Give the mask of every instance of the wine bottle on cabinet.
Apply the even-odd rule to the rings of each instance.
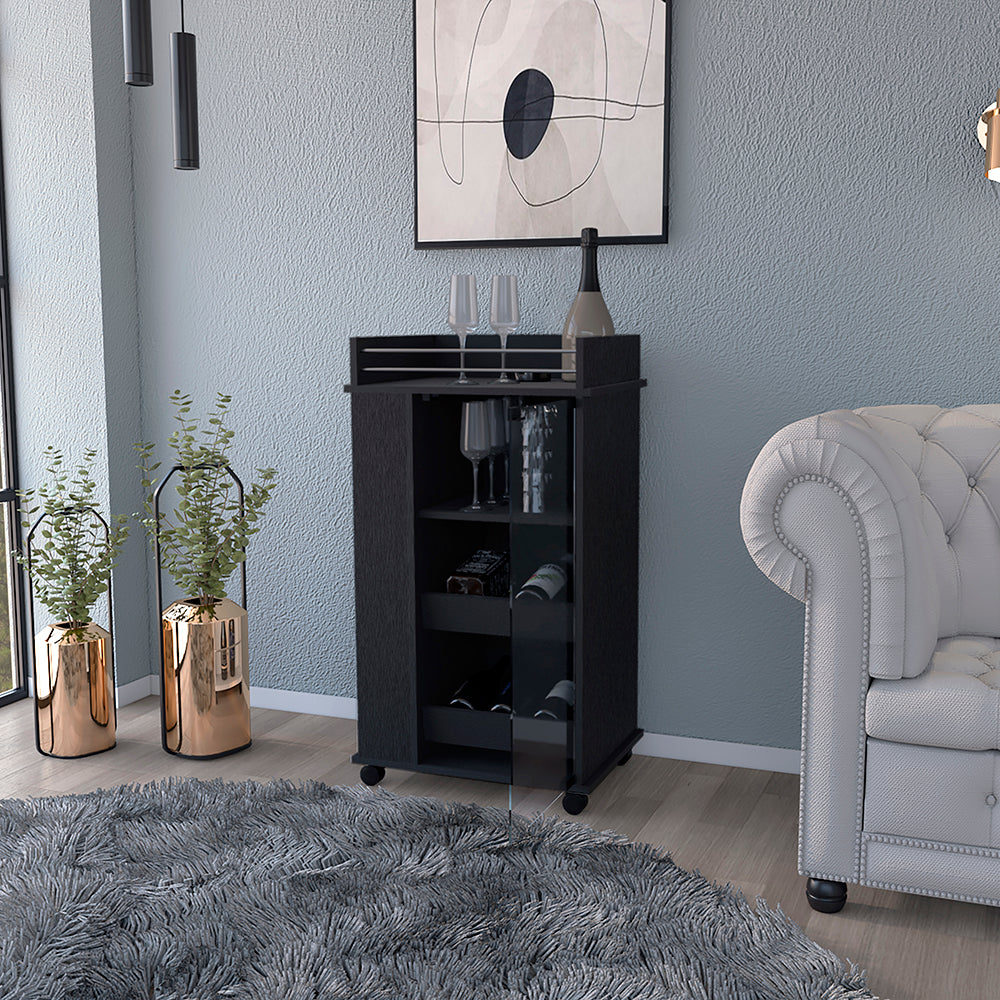
[[[614,325],[599,287],[597,261],[598,231],[593,228],[584,228],[581,233],[582,267],[580,286],[566,319],[562,335],[562,361],[561,368],[565,370],[562,378],[567,381],[576,381],[576,340],[581,337],[610,336],[614,334]]]

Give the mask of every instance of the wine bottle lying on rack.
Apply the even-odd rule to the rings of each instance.
[[[509,714],[512,712],[512,680],[508,679],[498,696],[496,703],[491,707],[490,712]]]
[[[491,667],[473,674],[458,687],[448,705],[454,707],[483,711],[510,711],[510,696],[512,676],[510,656],[504,655]]]
[[[539,567],[526,581],[517,593],[515,599],[553,600],[559,597],[565,598],[568,578],[567,567],[569,556],[562,558],[561,563],[546,563]]]
[[[557,682],[552,688],[544,700],[541,707],[534,713],[534,717],[566,722],[575,703],[575,686],[572,680],[564,679]]]

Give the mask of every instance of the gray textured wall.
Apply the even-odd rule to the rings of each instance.
[[[42,3],[5,5],[0,12],[0,76],[7,210],[20,487],[36,486],[44,476],[42,453],[49,443],[63,450],[69,463],[79,461],[88,446],[97,450],[95,470],[102,507],[129,513],[140,504],[131,445],[139,431],[138,347],[128,98],[121,85],[121,24],[119,7],[104,0],[48,0]],[[146,555],[140,532],[134,531],[123,552],[115,599],[117,681],[124,685],[150,672],[149,627],[145,609]],[[36,624],[49,620],[46,610],[37,606]],[[105,621],[104,600],[95,609],[96,620]]]
[[[759,576],[744,550],[737,524],[742,481],[760,445],[784,423],[827,408],[907,400],[949,403],[989,398],[998,379],[992,232],[998,189],[984,181],[972,125],[998,79],[996,11],[987,2],[843,4],[676,0],[674,14],[670,245],[605,250],[602,263],[603,286],[619,331],[641,333],[648,387],[643,400],[641,724],[651,731],[790,747],[798,744],[802,609]],[[236,392],[242,463],[275,461],[283,470],[281,497],[252,557],[253,604],[260,610],[255,681],[268,686],[346,695],[353,694],[347,399],[341,394],[350,334],[442,331],[448,274],[513,270],[521,276],[527,330],[558,331],[578,277],[573,250],[415,252],[411,247],[411,33],[409,4],[329,4],[264,0],[250,8],[205,0],[189,9],[189,27],[199,39],[203,167],[198,175],[171,172],[167,87],[133,97],[146,433],[167,433],[166,394],[177,383],[207,399],[217,386]]]
[[[802,609],[758,574],[742,546],[737,519],[741,483],[759,447],[780,425],[827,408],[902,401],[957,403],[995,399],[999,375],[993,235],[1000,191],[984,180],[973,121],[1000,80],[996,12],[985,0],[865,3],[675,0],[669,246],[602,250],[602,285],[619,330],[643,336],[643,469],[640,723],[650,731],[789,747],[798,745]],[[208,405],[216,388],[234,392],[239,465],[277,464],[283,479],[271,518],[250,555],[255,684],[317,693],[353,695],[353,661],[348,406],[340,387],[347,374],[347,338],[352,334],[443,331],[447,279],[452,271],[519,273],[527,332],[558,332],[578,275],[574,250],[416,251],[412,250],[411,33],[409,4],[202,0],[188,6],[188,29],[198,34],[203,166],[196,174],[171,170],[167,41],[177,17],[171,5],[155,5],[156,87],[131,94],[144,435],[164,440],[171,426],[167,394],[180,385]]]

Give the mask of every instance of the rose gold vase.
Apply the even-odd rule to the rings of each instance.
[[[248,633],[248,612],[226,597],[210,606],[202,606],[192,600],[177,601],[163,612],[162,719],[164,750],[184,757],[209,758],[225,755],[248,747],[251,743],[247,645]]]
[[[34,638],[35,687],[37,748],[42,754],[63,758],[81,757],[114,748],[116,740],[115,696],[110,633],[92,622],[74,629],[69,622],[44,627]]]

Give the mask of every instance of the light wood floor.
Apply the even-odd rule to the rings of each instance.
[[[946,997],[964,1000],[992,1000],[1000,995],[1000,909],[850,886],[847,908],[838,915],[817,914],[804,902],[803,881],[796,873],[797,776],[636,756],[626,766],[615,770],[591,797],[587,810],[576,819],[566,816],[555,793],[516,788],[513,808],[527,815],[539,811],[621,833],[666,849],[681,867],[698,870],[709,879],[737,887],[751,899],[760,896],[798,922],[812,939],[866,970],[873,994],[893,1000],[929,1000]],[[357,784],[359,768],[349,762],[355,746],[355,725],[351,721],[257,709],[253,710],[253,747],[229,758],[200,762],[165,755],[160,746],[158,700],[149,698],[120,710],[117,747],[107,753],[79,760],[55,760],[36,753],[30,700],[0,709],[0,797],[29,797],[78,792],[176,775],[233,779],[316,779],[331,784]],[[509,789],[502,785],[390,771],[381,787],[397,792],[506,807]]]

